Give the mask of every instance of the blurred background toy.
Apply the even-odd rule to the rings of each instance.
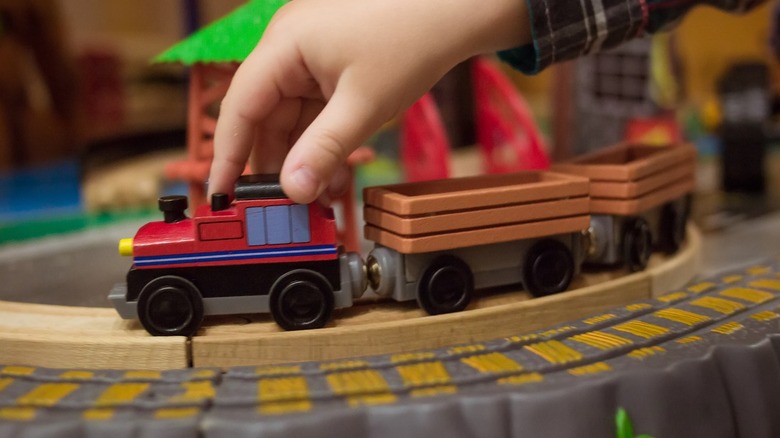
[[[57,2],[53,0],[1,0],[0,5],[0,170],[41,163],[72,156],[77,150],[81,134],[80,116],[79,83],[75,61],[70,54],[66,45],[66,32]]]

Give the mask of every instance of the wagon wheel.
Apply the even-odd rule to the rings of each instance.
[[[457,257],[445,255],[437,258],[426,270],[420,280],[418,294],[418,301],[420,305],[427,313],[432,315],[456,312],[465,309],[471,300],[474,289],[473,275],[468,265]]]
[[[685,238],[688,215],[688,206],[672,203],[667,203],[663,208],[661,212],[660,225],[660,240],[659,249],[667,254],[672,254],[677,252]]]
[[[631,272],[643,271],[647,266],[652,250],[652,235],[647,221],[643,218],[637,217],[626,222],[626,225],[623,232],[623,260],[626,267]]]
[[[570,251],[565,245],[558,241],[549,239],[537,242],[528,252],[524,265],[524,286],[526,290],[536,297],[551,295],[565,290],[569,287],[574,275],[574,262]]]
[[[272,287],[270,298],[270,311],[277,324],[286,330],[296,330],[322,328],[330,319],[334,306],[334,296],[332,288],[326,279],[316,272],[308,270],[297,270],[289,273],[280,278]]]
[[[194,334],[201,325],[204,313],[202,299],[198,289],[189,281],[179,276],[162,276],[151,281],[143,288],[139,296],[137,307],[138,316],[142,325],[150,334],[158,336],[189,336]]]

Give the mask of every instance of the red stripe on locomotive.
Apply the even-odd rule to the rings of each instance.
[[[287,199],[236,200],[228,209],[214,212],[208,204],[198,208],[194,218],[187,218],[175,223],[167,223],[163,221],[150,222],[140,228],[133,240],[133,257],[150,257],[194,255],[206,253],[226,253],[256,250],[260,251],[291,248],[304,250],[309,246],[337,245],[336,226],[332,211],[316,203],[307,205],[309,241],[305,242],[282,244],[267,244],[249,245],[249,234],[246,215],[248,208],[285,206],[298,205]],[[215,266],[241,264],[291,262],[330,260],[337,258],[339,254],[323,254],[277,257],[236,259],[212,261],[197,261],[190,263],[177,263],[136,266],[141,269],[172,267]]]

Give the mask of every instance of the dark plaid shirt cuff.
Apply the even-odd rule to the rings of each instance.
[[[710,0],[706,1],[690,0],[517,0],[527,1],[531,25],[532,44],[500,52],[499,57],[520,71],[530,74],[537,73],[553,63],[571,59],[616,46],[625,41],[664,29],[676,22],[692,7],[698,4],[708,4],[725,10],[738,11],[748,10],[764,0]]]

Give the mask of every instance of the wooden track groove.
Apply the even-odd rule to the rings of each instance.
[[[489,340],[536,330],[637,301],[685,284],[697,271],[702,238],[694,227],[689,227],[687,241],[678,253],[668,259],[654,254],[646,271],[627,275],[622,271],[587,273],[575,280],[572,291],[545,298],[530,299],[525,292],[505,289],[479,293],[467,311],[450,315],[425,316],[415,303],[404,304],[364,300],[352,308],[336,312],[330,325],[326,329],[298,332],[283,332],[266,316],[207,318],[203,330],[189,341],[182,337],[150,337],[137,322],[122,321],[112,309],[57,306],[0,301],[0,364],[79,369],[175,369],[193,365],[198,367],[254,365],[284,362],[327,360],[428,349]]]

